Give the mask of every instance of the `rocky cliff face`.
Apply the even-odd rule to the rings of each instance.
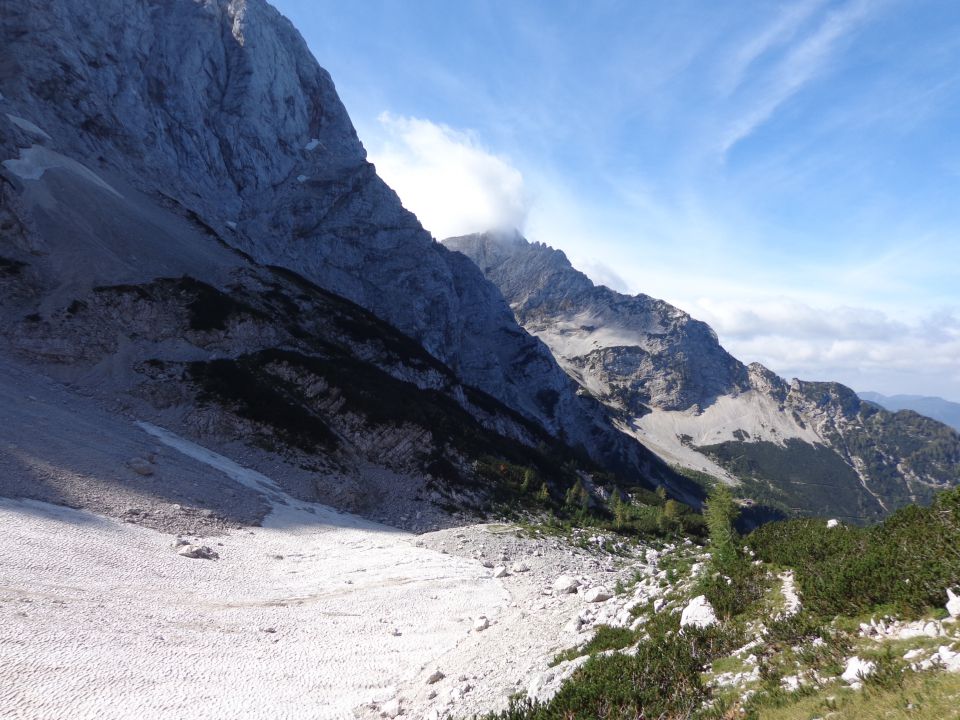
[[[712,328],[667,303],[645,295],[627,296],[593,284],[585,275],[575,270],[561,251],[527,241],[517,235],[484,234],[444,240],[446,247],[466,254],[499,287],[522,326],[545,342],[572,376],[607,402],[639,416],[652,407],[675,411],[710,404],[716,397],[750,389],[747,369],[720,346]]]
[[[840,514],[854,521],[871,520],[909,502],[928,501],[936,491],[960,481],[960,436],[943,425],[912,413],[889,413],[860,400],[852,390],[836,383],[787,382],[756,362],[747,367],[724,350],[710,327],[667,303],[643,295],[627,296],[595,284],[572,267],[563,253],[513,234],[487,234],[446,239],[443,244],[466,255],[500,288],[521,325],[545,342],[571,377],[622,416],[625,428],[671,463],[742,485],[747,495],[790,511]]]
[[[216,282],[228,277],[222,246],[240,250],[251,262],[289,267],[317,284],[361,305],[414,339],[465,382],[483,390],[570,443],[583,445],[594,457],[637,468],[650,460],[612,429],[602,409],[581,398],[543,345],[518,327],[497,289],[466,259],[435,242],[378,176],[366,156],[328,74],[318,65],[291,24],[263,0],[128,0],[33,2],[11,0],[4,4],[0,56],[0,145],[6,214],[5,244],[46,259],[36,264],[46,286],[39,314],[55,313],[97,285],[144,282],[178,273]]]

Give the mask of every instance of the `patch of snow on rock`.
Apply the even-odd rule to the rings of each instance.
[[[40,180],[47,171],[53,169],[62,169],[67,170],[94,185],[114,195],[118,198],[123,199],[122,195],[90,169],[78,162],[61,154],[39,145],[34,145],[29,148],[20,149],[20,158],[5,160],[2,164],[13,174],[24,180]]]
[[[23,118],[7,113],[6,116],[9,121],[21,129],[36,136],[49,140],[52,139],[50,135],[33,123]]]

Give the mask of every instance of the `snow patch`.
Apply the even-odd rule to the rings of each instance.
[[[304,149],[307,151],[314,151],[317,147],[321,145],[321,141],[317,138],[313,138],[305,145]]]
[[[10,122],[25,131],[48,140],[52,140],[51,136],[32,122],[23,118],[7,113],[6,116]]]
[[[29,148],[21,149],[19,158],[6,160],[1,164],[15,175],[24,180],[40,180],[46,171],[53,169],[63,169],[69,171],[96,186],[114,195],[119,199],[123,199],[122,195],[90,169],[77,161],[39,145],[34,145]]]

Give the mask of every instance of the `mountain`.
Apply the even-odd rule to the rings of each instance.
[[[310,452],[330,451],[324,472],[344,472],[363,487],[365,462],[432,477],[473,475],[465,470],[487,450],[535,465],[548,454],[558,461],[576,455],[642,485],[670,479],[670,470],[614,426],[605,407],[590,398],[559,368],[546,346],[519,327],[499,291],[467,259],[435,242],[375,173],[327,73],[319,66],[290,22],[263,0],[130,0],[30,2],[14,0],[3,5],[0,77],[0,335],[6,356],[135,416],[161,418],[194,437],[208,435],[221,443],[241,443],[249,435],[302,469],[311,467]]]
[[[546,343],[568,375],[619,415],[621,427],[670,462],[697,473],[744,485],[744,494],[793,512],[836,515],[857,521],[875,520],[908,502],[928,502],[936,491],[960,482],[960,435],[943,425],[913,413],[892,413],[860,400],[852,390],[836,383],[786,381],[757,363],[746,366],[723,349],[711,327],[675,307],[645,295],[627,296],[593,284],[587,276],[573,268],[563,253],[542,244],[529,242],[516,233],[488,233],[445,239],[444,245],[469,257],[504,294],[521,326]]]
[[[861,399],[874,403],[890,411],[910,410],[922,415],[932,418],[952,427],[960,431],[960,403],[952,402],[939,397],[901,394],[889,396],[874,392],[861,392],[857,394]]]

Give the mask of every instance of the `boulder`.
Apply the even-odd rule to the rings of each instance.
[[[853,685],[859,685],[863,678],[873,673],[876,667],[875,663],[861,659],[857,656],[853,656],[846,661],[845,669],[841,677],[847,683]]]
[[[704,595],[699,595],[691,600],[682,612],[680,623],[681,627],[688,627],[705,628],[714,625],[718,622],[714,609],[707,599]]]
[[[608,600],[613,597],[612,593],[604,587],[592,587],[585,593],[584,598],[586,602],[602,602]]]
[[[401,714],[401,709],[399,699],[393,699],[383,703],[380,707],[380,713],[382,717],[391,718],[395,718]]]
[[[567,594],[574,593],[580,585],[578,580],[568,575],[561,575],[553,582],[553,591],[557,594]]]
[[[427,684],[434,684],[445,678],[445,674],[437,668],[426,680]]]
[[[948,601],[946,604],[946,609],[950,616],[955,619],[960,618],[960,596],[956,595],[949,587],[947,590]]]
[[[183,546],[177,551],[180,556],[195,559],[219,559],[218,553],[207,546],[188,544]]]
[[[489,628],[490,624],[488,618],[484,616],[479,616],[474,620],[473,627],[473,631],[480,632]]]
[[[511,567],[511,572],[516,573],[523,573],[529,571],[529,567],[526,562],[520,561],[516,561]]]
[[[136,474],[143,476],[150,476],[154,474],[154,468],[148,460],[138,457],[130,460],[128,465]]]
[[[507,567],[501,565],[500,566],[496,566],[493,570],[492,576],[495,578],[501,578],[508,575]]]

